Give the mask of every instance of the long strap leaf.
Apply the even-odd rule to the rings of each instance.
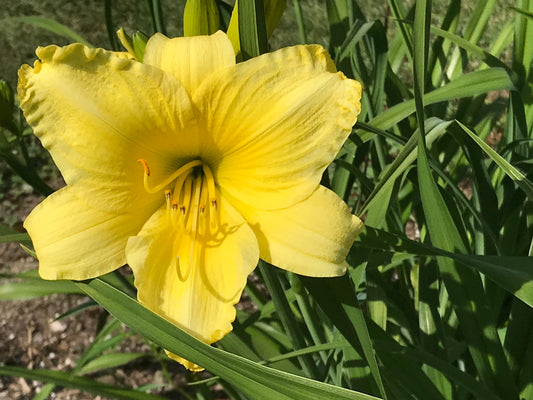
[[[113,315],[132,329],[168,350],[204,367],[211,372],[237,387],[244,393],[253,399],[262,400],[292,400],[296,399],[317,400],[329,399],[348,400],[369,400],[378,398],[353,391],[297,376],[260,365],[256,363],[205,344],[194,338],[167,321],[145,308],[132,298],[99,279],[94,279],[88,282],[83,282],[76,283],[83,291],[104,307]]]

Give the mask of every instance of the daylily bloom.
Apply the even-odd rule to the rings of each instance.
[[[360,110],[360,84],[337,71],[327,52],[318,45],[289,47],[237,64],[231,43],[223,32],[214,35],[171,39],[158,34],[148,40],[142,64],[126,53],[115,53],[75,44],[64,47],[50,46],[37,49],[35,66],[23,65],[19,72],[19,98],[25,117],[52,156],[66,181],[66,186],[45,199],[28,217],[24,224],[34,242],[41,278],[82,280],[105,274],[127,263],[133,270],[140,303],[206,343],[218,341],[232,329],[236,304],[259,258],[286,270],[307,276],[328,277],[341,275],[347,270],[346,255],[362,224],[336,194],[320,185],[321,175],[334,158],[350,132]],[[170,355],[191,369],[199,368],[175,355]]]

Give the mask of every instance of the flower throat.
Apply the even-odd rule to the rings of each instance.
[[[138,159],[144,169],[144,188],[149,193],[157,193],[164,190],[167,212],[173,226],[179,230],[193,236],[214,234],[218,226],[216,189],[213,175],[209,167],[200,160],[193,160],[182,166],[160,183],[152,187],[149,182],[150,169],[145,159]],[[169,189],[174,182],[173,190]]]
[[[138,162],[142,164],[144,171],[143,181],[145,190],[149,193],[156,193],[164,191],[167,214],[177,234],[176,238],[177,242],[177,255],[175,261],[175,265],[178,277],[182,281],[186,281],[199,260],[201,249],[201,244],[213,239],[216,237],[219,225],[219,216],[214,177],[209,167],[200,160],[193,160],[182,166],[160,183],[152,187],[149,182],[150,169],[146,160],[140,158]],[[168,189],[173,186],[173,190]]]

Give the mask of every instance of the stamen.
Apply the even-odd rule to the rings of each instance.
[[[182,253],[182,258],[177,260],[178,264],[185,261],[187,270],[196,262],[195,257],[197,246],[202,246],[200,240],[204,240],[205,235],[217,235],[217,230],[220,225],[220,215],[218,208],[217,190],[214,176],[210,168],[199,159],[191,161],[183,165],[158,184],[152,186],[148,179],[153,172],[145,159],[137,159],[144,169],[143,181],[145,189],[148,193],[164,192],[167,213],[177,234],[187,236],[191,242],[188,260]],[[184,273],[181,267],[179,273],[182,278],[188,276],[188,272]],[[168,190],[170,184],[174,185],[173,190]]]
[[[164,181],[152,188],[148,183],[148,176],[150,176],[150,170],[146,160],[142,159],[137,160],[142,164],[145,172],[143,181],[145,190],[149,193],[156,193],[160,191],[166,187],[170,183],[175,180],[175,179],[189,170],[197,166],[202,165],[202,162],[199,160],[195,160],[190,162],[186,164],[181,167],[168,177]]]
[[[208,202],[208,192],[206,189],[206,180],[205,176],[201,176],[201,183],[202,187],[200,199],[200,209],[201,211],[205,211],[206,207],[209,203]]]
[[[193,189],[194,181],[193,177],[191,175],[187,175],[187,179],[185,181],[183,185],[181,185],[180,192],[175,192],[180,199],[181,205],[180,203],[180,208],[182,215],[180,218],[180,225],[182,229],[186,229],[186,213],[189,209],[189,214],[194,211],[191,204],[191,194]],[[180,193],[183,187],[183,197]]]
[[[202,177],[198,176],[194,178],[193,184],[194,188],[193,200],[189,216],[192,212],[192,217],[190,229],[189,231],[193,236],[189,238],[190,242],[189,252],[187,262],[187,267],[184,273],[182,275],[180,259],[178,255],[177,259],[177,270],[178,278],[183,282],[187,280],[192,270],[196,265],[199,242],[198,237],[199,225],[198,227],[199,214],[201,210],[200,204],[202,192]],[[184,197],[190,199],[191,195]],[[190,186],[187,184],[186,188]]]
[[[204,173],[204,175],[206,179],[209,196],[210,201],[215,210],[216,210],[216,190],[214,177],[210,169],[207,165],[203,164],[202,165],[202,169]]]
[[[204,235],[209,232],[208,230],[211,224],[210,223],[213,218],[214,214],[212,209],[208,208],[210,203],[208,198],[209,194],[206,188],[208,184],[205,175],[201,179],[202,184],[202,188],[200,200],[199,216],[200,218],[198,229],[199,235]]]
[[[216,233],[217,229],[217,228],[219,225],[219,213],[216,212],[216,201],[215,204],[213,207],[214,213],[213,211],[210,215],[209,222],[209,227],[211,232]]]
[[[177,217],[178,204],[177,200],[173,200],[171,205],[171,209],[170,218],[172,226],[176,229],[178,228],[177,221],[177,220],[179,217],[178,215]]]
[[[166,190],[165,192],[165,196],[167,208],[167,212],[168,212],[171,206],[172,198],[172,194],[170,190]]]
[[[192,215],[191,227],[190,232],[196,233],[198,229],[198,212],[194,212],[194,210],[199,210],[202,185],[202,178],[197,176],[194,180],[194,194],[193,203],[191,207]]]
[[[180,196],[181,198],[180,194],[182,190],[184,184],[186,180],[189,176],[188,174],[181,174],[176,181],[174,188],[174,196],[178,199],[176,200],[181,201]]]

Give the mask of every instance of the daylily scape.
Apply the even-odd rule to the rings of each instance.
[[[343,275],[347,268],[345,257],[363,224],[337,195],[319,184],[322,175],[348,136],[360,110],[361,85],[338,72],[325,49],[317,45],[289,47],[236,64],[233,47],[225,34],[217,31],[214,35],[169,39],[159,33],[149,39],[142,63],[130,54],[88,48],[81,44],[38,48],[35,66],[24,65],[19,72],[19,98],[25,117],[52,156],[67,185],[47,198],[33,210],[24,223],[35,246],[41,278],[83,280],[105,274],[127,264],[133,269],[139,302],[204,342],[213,343],[231,331],[236,312],[234,307],[260,258],[280,268],[307,276],[326,277]],[[200,368],[176,355],[169,354],[190,369]]]

